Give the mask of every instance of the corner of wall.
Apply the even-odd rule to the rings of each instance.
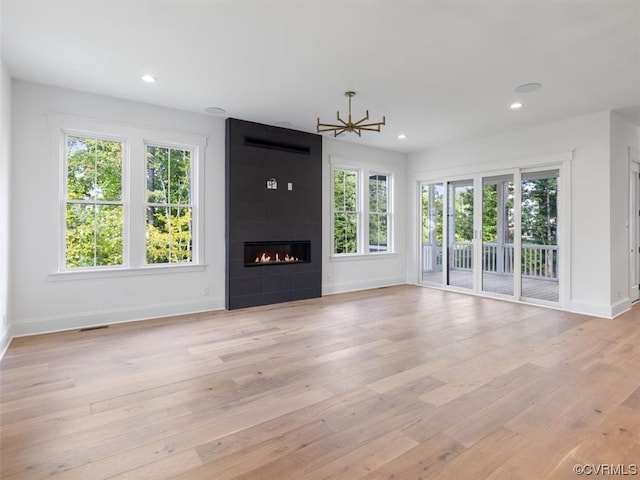
[[[0,360],[2,359],[12,339],[11,331],[10,300],[10,287],[11,257],[10,253],[11,221],[11,181],[11,132],[12,128],[11,113],[11,84],[12,80],[2,58],[0,58]]]
[[[13,339],[10,325],[6,325],[0,329],[0,362],[4,356],[7,351],[12,340]]]

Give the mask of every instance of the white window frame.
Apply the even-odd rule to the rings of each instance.
[[[51,216],[57,224],[58,238],[56,252],[52,252],[51,272],[50,279],[55,280],[144,275],[181,271],[204,271],[204,152],[208,141],[205,135],[143,127],[131,124],[111,122],[60,114],[48,114],[48,123],[50,131],[52,165],[57,165],[58,171],[53,188],[59,201],[52,205]],[[76,268],[65,268],[66,196],[66,135],[113,140],[123,142],[123,168],[124,248],[122,265]],[[146,264],[146,255],[146,148],[148,144],[190,150],[191,154],[192,250],[192,261],[187,263]]]
[[[362,223],[363,211],[362,193],[363,189],[362,182],[363,175],[361,169],[350,167],[336,165],[331,168],[331,248],[332,256],[339,256],[337,257],[360,255],[362,252],[362,242],[363,234]],[[335,171],[353,172],[356,176],[356,212],[356,251],[347,253],[335,253],[335,216],[338,212],[335,208]]]
[[[171,265],[188,265],[197,264],[201,249],[196,248],[198,236],[198,232],[201,230],[199,221],[196,221],[199,208],[199,203],[193,200],[198,198],[198,180],[197,170],[199,155],[198,149],[192,145],[170,144],[166,142],[153,142],[145,141],[144,145],[145,157],[145,170],[144,201],[145,226],[146,231],[146,209],[150,204],[147,200],[147,195],[146,168],[147,164],[146,159],[147,148],[150,146],[178,150],[190,151],[190,173],[189,177],[190,185],[190,204],[181,204],[192,209],[192,257],[190,262],[176,263],[162,263],[152,264],[147,262],[146,253],[147,255],[146,239],[143,259],[145,267],[153,267]],[[165,204],[154,204],[163,207],[171,207],[177,205],[168,202]]]
[[[366,251],[368,254],[375,255],[390,253],[394,253],[393,242],[393,174],[389,172],[376,170],[371,170],[367,172],[366,182],[367,186],[366,191],[367,198],[365,203],[366,213],[367,239]],[[387,220],[387,251],[370,252],[370,242],[369,219],[371,213],[369,210],[369,181],[371,176],[385,176],[387,179],[387,210],[386,214]]]
[[[346,162],[332,162],[330,176],[330,193],[331,203],[330,208],[331,214],[330,229],[331,249],[330,258],[334,261],[391,257],[396,256],[394,244],[395,221],[394,210],[394,173],[382,168],[357,167]],[[353,253],[335,253],[335,202],[334,175],[336,170],[356,172],[357,176],[357,189],[356,194],[357,214],[357,251]],[[387,209],[388,223],[387,240],[388,238],[387,251],[381,252],[369,252],[369,179],[370,175],[383,175],[387,176],[388,205]]]
[[[60,203],[61,247],[59,251],[59,271],[77,272],[98,270],[119,269],[124,268],[128,262],[128,228],[129,208],[127,182],[127,173],[129,169],[129,152],[128,139],[121,137],[79,131],[61,129],[61,160],[62,164],[61,171],[61,190]],[[66,210],[69,203],[92,205],[102,204],[122,205],[123,213],[123,240],[122,264],[117,265],[109,265],[105,266],[97,265],[86,267],[66,267]],[[120,202],[110,201],[70,201],[68,197],[68,154],[67,145],[69,137],[80,137],[103,141],[122,143],[121,190],[121,198]]]

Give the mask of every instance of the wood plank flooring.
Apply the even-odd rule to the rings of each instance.
[[[251,309],[161,319],[81,332],[70,332],[14,339],[0,366],[0,474],[5,480],[65,479],[242,480],[561,479],[575,479],[574,464],[640,464],[640,306],[613,321],[415,286],[400,286]]]

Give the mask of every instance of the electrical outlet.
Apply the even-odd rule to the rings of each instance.
[[[202,295],[204,296],[208,296],[210,294],[210,290],[209,287],[206,287],[202,288]]]

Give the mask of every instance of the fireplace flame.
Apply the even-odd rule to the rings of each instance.
[[[262,252],[262,254],[255,258],[255,263],[282,263],[299,262],[299,258],[289,254],[290,253],[285,253],[282,258],[278,252]]]

